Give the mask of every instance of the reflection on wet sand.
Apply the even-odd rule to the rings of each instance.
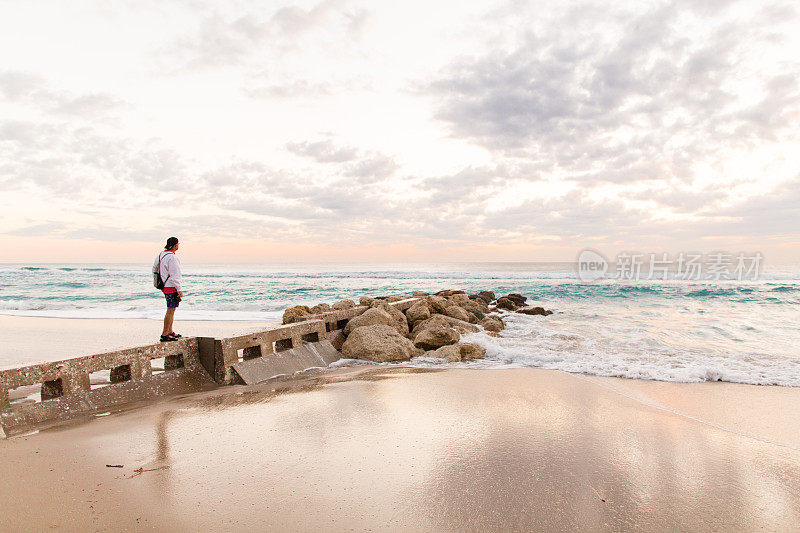
[[[94,445],[128,465],[144,467],[143,475],[107,483],[116,490],[142,498],[150,523],[180,527],[237,530],[265,529],[528,530],[535,529],[786,530],[800,522],[800,452],[658,409],[578,376],[534,369],[426,371],[372,367],[320,373],[252,388],[234,387],[185,397],[58,432],[79,447]]]

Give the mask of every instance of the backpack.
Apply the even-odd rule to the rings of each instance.
[[[168,274],[167,278],[162,280],[160,273],[160,265],[161,261],[166,254],[172,252],[162,252],[159,256],[158,260],[158,264],[153,272],[154,287],[159,290],[163,290],[166,282],[170,277]]]

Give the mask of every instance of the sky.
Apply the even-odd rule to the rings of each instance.
[[[762,252],[769,262],[800,259],[800,17],[795,1],[703,0],[611,2],[565,1],[219,1],[0,1],[0,262],[138,262],[156,252],[169,235],[179,236],[183,257],[200,262],[355,261],[569,261],[586,247],[611,255],[621,252]]]

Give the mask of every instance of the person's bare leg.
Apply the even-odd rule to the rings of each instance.
[[[168,307],[164,318],[164,322],[162,336],[165,336],[172,332],[175,310],[178,308],[172,307]]]

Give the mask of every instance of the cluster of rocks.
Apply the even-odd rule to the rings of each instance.
[[[388,304],[408,298],[407,296],[361,297],[358,304],[351,300],[344,300],[332,305],[322,304],[313,307],[297,306],[286,310],[282,319],[285,325],[302,319],[306,316],[332,310],[353,308],[357,305],[368,307],[366,311],[350,319],[341,334],[345,337],[341,350],[344,357],[379,362],[402,361],[423,355],[442,359],[451,362],[485,357],[485,349],[479,345],[460,342],[462,334],[477,332],[482,328],[491,335],[497,335],[506,327],[501,317],[493,311],[507,310],[528,314],[552,314],[539,307],[525,307],[526,297],[513,293],[498,299],[493,291],[483,291],[469,295],[460,290],[445,290],[432,295],[428,293],[414,292],[411,297],[420,299],[403,312]]]
[[[434,295],[416,292],[412,296],[420,299],[403,312],[389,305],[395,297],[383,299],[362,298],[359,303],[370,307],[365,312],[351,319],[342,332],[346,338],[342,346],[342,352],[345,357],[382,362],[407,360],[413,357],[423,355],[440,358],[451,362],[484,357],[485,349],[479,345],[459,342],[462,334],[480,331],[478,325],[489,331],[501,331],[505,326],[499,316],[489,314],[489,304],[493,299],[488,293],[483,299],[477,295],[468,295],[463,291],[442,291]]]
[[[537,306],[531,307],[526,306],[527,297],[517,293],[511,293],[506,296],[498,298],[493,309],[500,309],[530,315],[538,315],[547,316],[553,314],[553,311]]]

